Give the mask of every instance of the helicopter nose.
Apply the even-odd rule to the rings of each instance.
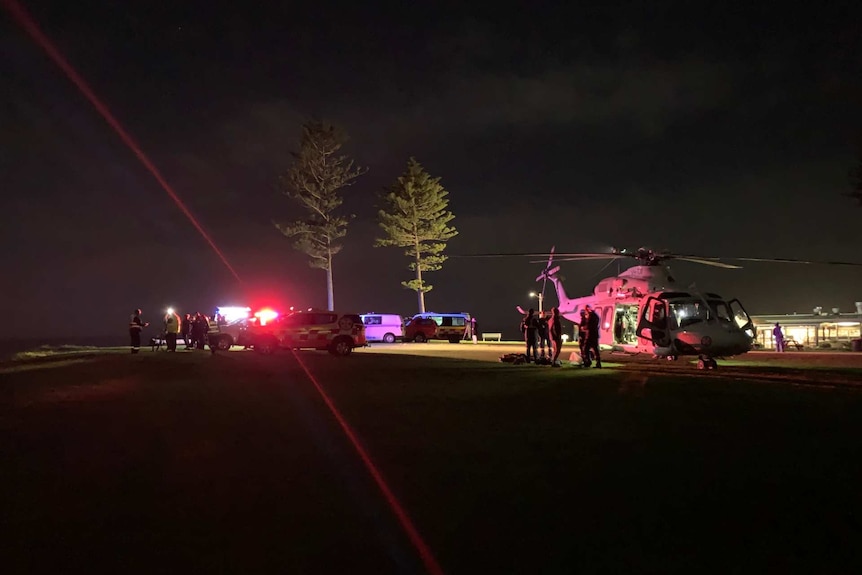
[[[735,355],[745,353],[751,349],[751,339],[743,332],[733,332],[725,334],[721,339],[721,343],[715,346],[720,347],[727,355]]]

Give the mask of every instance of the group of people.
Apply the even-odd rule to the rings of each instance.
[[[561,367],[559,357],[561,352],[563,337],[562,317],[559,312],[559,308],[554,307],[549,317],[546,317],[545,312],[540,312],[537,316],[534,309],[530,309],[521,321],[521,330],[524,336],[526,344],[526,361],[536,363],[549,363],[554,367]]]
[[[537,315],[534,309],[530,309],[526,315],[522,318],[521,329],[526,345],[526,362],[545,363],[549,361],[552,366],[557,367],[561,366],[560,357],[563,339],[562,317],[558,308],[554,306],[549,317],[542,310]],[[595,362],[595,368],[601,368],[601,361],[599,347],[600,318],[590,305],[586,305],[581,311],[578,325],[578,338],[582,367],[590,367]],[[546,346],[550,355],[546,356]]]
[[[179,336],[181,335],[185,344],[185,349],[205,349],[207,334],[210,328],[210,319],[205,315],[199,312],[193,315],[187,313],[183,319],[174,310],[168,310],[164,318],[162,331],[166,344],[166,350],[176,352]],[[140,352],[142,330],[149,326],[149,322],[143,322],[141,309],[135,309],[130,319],[129,330],[132,355]]]

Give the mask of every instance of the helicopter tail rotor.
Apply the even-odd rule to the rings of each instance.
[[[541,280],[542,282],[542,288],[541,293],[543,299],[547,280],[549,276],[559,271],[560,267],[559,265],[552,269],[555,248],[553,245],[549,253],[549,258],[547,264],[545,268],[542,272],[536,279],[537,282]]]

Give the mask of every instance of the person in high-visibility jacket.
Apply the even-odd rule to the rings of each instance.
[[[165,318],[166,345],[169,352],[176,351],[178,332],[179,334],[181,323],[181,317],[172,310],[169,310]]]
[[[142,313],[140,309],[136,309],[130,318],[129,329],[131,344],[131,353],[136,354],[140,352],[141,338],[141,333],[144,327],[150,326],[148,322],[143,322],[141,318]]]

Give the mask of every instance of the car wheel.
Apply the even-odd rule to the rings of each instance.
[[[384,335],[383,340],[385,343],[393,343],[397,340],[396,339],[395,335],[391,333],[388,333]]]
[[[427,339],[423,333],[417,333],[414,338],[415,343],[423,343],[427,341]]]
[[[353,343],[351,339],[346,337],[337,337],[332,343],[328,351],[334,355],[344,357],[350,355],[353,349]]]
[[[216,346],[218,350],[222,351],[226,351],[230,349],[231,345],[231,341],[229,337],[220,337],[216,342]]]

